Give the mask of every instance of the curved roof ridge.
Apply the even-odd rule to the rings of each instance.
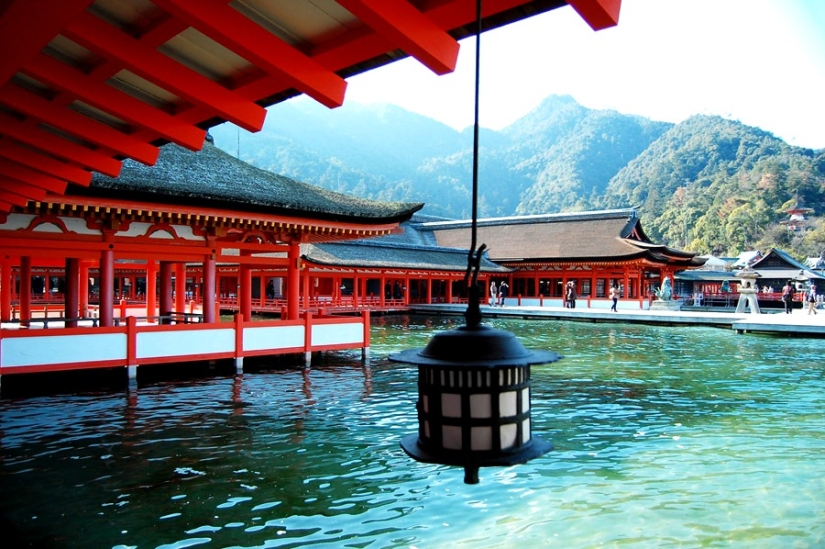
[[[565,222],[583,220],[636,218],[636,208],[620,208],[622,209],[601,210],[581,212],[571,212],[547,214],[541,214],[522,216],[511,216],[479,219],[477,222],[478,226],[487,226],[544,223],[551,222]],[[416,228],[431,230],[454,228],[466,228],[472,225],[472,220],[452,220],[450,221],[438,221],[415,223]]]

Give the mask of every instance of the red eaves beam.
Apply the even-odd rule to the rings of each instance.
[[[31,185],[44,190],[56,193],[64,193],[68,183],[65,181],[49,176],[36,171],[11,160],[0,158],[0,177],[5,177],[17,180]]]
[[[341,106],[344,100],[346,81],[258,25],[227,4],[225,0],[156,0],[155,3],[207,36],[226,47],[270,74],[280,75],[293,87],[330,108]]]
[[[599,30],[618,25],[621,4],[621,0],[567,0],[568,4],[572,6],[579,15],[590,25],[593,30]]]
[[[139,76],[184,98],[194,104],[206,106],[219,116],[249,131],[256,132],[262,128],[266,112],[264,108],[251,101],[245,100],[239,95],[204,76],[178,63],[172,59],[90,14],[85,13],[65,28],[62,34],[82,45],[110,59],[116,59],[124,66]]]
[[[91,172],[76,166],[65,163],[55,158],[43,154],[37,151],[20,146],[7,139],[0,138],[0,157],[7,158],[45,174],[53,176],[83,186],[89,186],[92,178]]]
[[[74,162],[79,165],[111,177],[117,177],[120,173],[122,166],[121,162],[111,157],[66,140],[56,135],[21,122],[7,115],[0,113],[0,125],[6,135],[30,146],[35,147],[57,157]]]
[[[0,87],[0,102],[53,127],[93,143],[100,143],[119,154],[129,157],[149,165],[154,165],[159,155],[159,149],[143,141],[138,140],[111,127],[98,122],[88,117],[60,106],[11,84]]]
[[[56,36],[62,31],[66,23],[85,11],[95,0],[40,0],[31,1],[1,2],[0,6],[6,4],[5,9],[0,9],[0,49],[3,53],[0,57],[0,85],[4,84],[17,73],[18,69],[37,54]]]
[[[438,74],[441,75],[455,71],[459,49],[459,43],[406,0],[337,0],[340,5],[364,22],[376,32]]]
[[[172,142],[194,151],[201,149],[206,132],[137,99],[115,89],[96,78],[90,77],[44,54],[39,54],[33,61],[22,68],[23,72],[48,85],[68,93],[97,108],[110,113],[133,125],[148,129]]]

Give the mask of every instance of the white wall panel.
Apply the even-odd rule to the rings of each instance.
[[[0,347],[0,365],[7,367],[39,365],[85,363],[114,360],[122,360],[126,365],[126,333],[114,333],[112,334],[97,334],[66,336],[51,336],[16,338],[4,338]]]

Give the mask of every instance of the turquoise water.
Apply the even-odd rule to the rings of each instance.
[[[308,372],[293,366],[265,365],[238,376],[223,372],[175,380],[142,382],[137,390],[90,388],[25,396],[6,395],[0,402],[0,517],[5,546],[68,547],[471,547],[742,547],[825,547],[825,372],[822,340],[775,338],[708,328],[667,328],[636,325],[494,320],[487,323],[516,333],[527,347],[552,349],[566,356],[556,364],[533,367],[533,433],[553,441],[557,450],[521,466],[481,469],[479,485],[465,485],[462,469],[412,462],[398,446],[401,436],[415,432],[416,370],[384,359],[392,351],[425,346],[434,330],[453,327],[449,319],[374,318],[371,363],[362,366],[356,355],[328,354]]]

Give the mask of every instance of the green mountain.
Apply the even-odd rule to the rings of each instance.
[[[749,248],[777,246],[802,255],[818,255],[825,247],[825,229],[812,222],[812,230],[792,232],[781,224],[792,201],[800,200],[815,212],[825,211],[825,152],[790,146],[766,131],[714,116],[695,116],[677,125],[611,111],[587,109],[568,96],[550,96],[532,112],[501,131],[481,129],[479,155],[479,212],[482,218],[632,206],[638,207],[647,231],[654,240],[703,253],[732,255]],[[393,106],[348,105],[344,108],[330,110],[308,100],[294,100],[271,107],[265,129],[254,135],[227,124],[210,130],[218,146],[259,167],[326,188],[366,198],[425,202],[427,214],[455,218],[469,218],[471,211],[472,157],[473,137],[471,128],[460,132],[438,122]]]

